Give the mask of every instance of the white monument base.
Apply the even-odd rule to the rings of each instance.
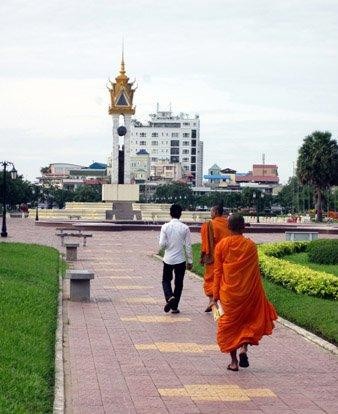
[[[139,184],[102,184],[102,201],[132,201],[134,202],[139,201]]]

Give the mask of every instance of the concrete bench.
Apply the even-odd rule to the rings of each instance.
[[[66,278],[70,279],[70,300],[75,301],[90,301],[90,280],[94,278],[94,274],[92,271],[84,270],[71,270],[66,273]]]
[[[9,213],[11,218],[27,218],[29,215],[29,213],[27,212],[11,212]]]
[[[66,260],[69,261],[77,261],[77,248],[79,247],[79,243],[65,243],[66,251]]]
[[[287,241],[310,241],[318,239],[318,232],[303,231],[301,232],[293,231],[289,231],[284,233]]]
[[[64,246],[64,238],[67,237],[82,237],[83,239],[83,245],[85,248],[87,238],[92,237],[92,234],[87,233],[83,233],[80,231],[76,232],[78,233],[69,232],[65,232],[63,231],[59,233],[56,233],[56,237],[57,236],[61,238],[61,246]],[[73,231],[73,229],[70,230]]]

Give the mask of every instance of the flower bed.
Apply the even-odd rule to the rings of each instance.
[[[270,280],[296,292],[327,299],[336,300],[338,297],[338,278],[331,274],[323,272],[312,270],[305,266],[294,264],[282,259],[283,256],[294,253],[306,251],[308,242],[283,242],[279,243],[275,243],[260,245],[258,249],[260,265],[262,274]]]

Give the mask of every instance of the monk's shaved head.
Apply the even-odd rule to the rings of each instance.
[[[245,223],[244,219],[242,215],[238,213],[231,214],[228,220],[228,226],[230,230],[236,233],[242,233],[245,227]]]
[[[211,208],[211,212],[215,214],[217,216],[222,216],[223,214],[223,205],[221,204],[217,204],[219,205],[216,205]]]

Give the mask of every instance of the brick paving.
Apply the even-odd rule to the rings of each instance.
[[[80,303],[70,302],[68,281],[64,283],[66,402],[66,413],[159,414],[164,413],[183,414],[286,413],[312,414],[319,413],[338,413],[337,394],[338,361],[336,357],[287,328],[278,324],[272,336],[263,338],[260,345],[249,349],[250,367],[236,372],[226,371],[229,357],[220,353],[215,346],[215,325],[210,314],[203,313],[206,303],[200,280],[192,276],[187,276],[180,306],[181,315],[164,314],[163,309],[164,301],[161,286],[162,263],[151,256],[157,252],[157,232],[94,232],[86,247],[80,246],[75,267],[93,270],[96,274],[91,286],[92,299],[90,303]],[[53,228],[34,226],[34,221],[27,219],[8,219],[8,242],[18,241],[33,242],[54,246],[63,251]],[[284,234],[250,234],[251,238],[258,242],[284,240]],[[199,234],[193,234],[193,240],[198,242]]]

